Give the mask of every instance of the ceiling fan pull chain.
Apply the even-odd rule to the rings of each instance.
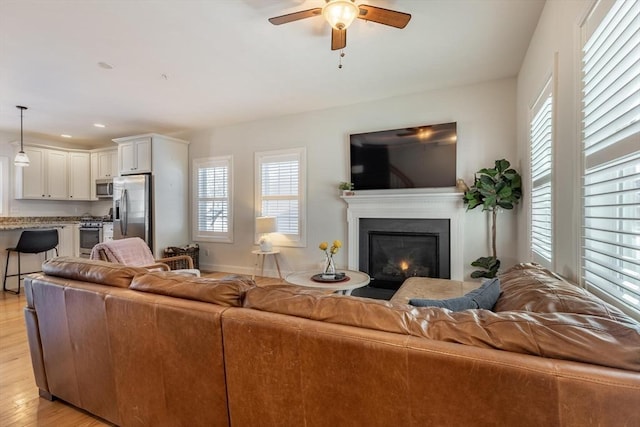
[[[342,49],[341,52],[339,56],[339,64],[338,68],[341,69],[343,68],[342,61],[342,59],[345,55],[344,51]]]

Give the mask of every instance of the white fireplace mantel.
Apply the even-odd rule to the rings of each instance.
[[[450,243],[451,279],[462,281],[464,273],[463,262],[463,253],[464,223],[463,219],[464,209],[462,200],[464,193],[456,192],[401,193],[371,192],[366,192],[341,197],[348,205],[347,213],[348,229],[348,261],[349,269],[358,270],[360,218],[414,219],[448,219],[450,223]]]

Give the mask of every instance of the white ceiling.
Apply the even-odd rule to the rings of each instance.
[[[103,146],[113,138],[149,132],[171,133],[327,108],[432,89],[516,76],[542,9],[545,0],[357,0],[356,4],[367,4],[412,14],[412,19],[404,30],[358,20],[349,27],[343,69],[338,69],[339,53],[330,49],[330,28],[320,16],[274,27],[267,18],[323,5],[324,0],[0,0],[0,131],[19,132],[20,114],[16,104],[29,107],[24,116],[25,138],[45,138],[86,147]],[[97,66],[100,61],[114,66],[109,70]],[[94,128],[93,123],[105,123],[105,129]],[[73,135],[72,140],[60,138],[62,133]]]

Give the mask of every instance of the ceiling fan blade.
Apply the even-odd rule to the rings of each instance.
[[[332,32],[331,49],[334,50],[338,50],[342,49],[346,47],[346,29],[341,30],[337,30],[332,28]]]
[[[368,5],[358,5],[360,13],[357,18],[402,29],[407,25],[411,18],[410,14],[372,6]]]
[[[320,8],[315,8],[313,9],[305,10],[284,15],[271,18],[267,19],[274,25],[279,25],[299,20],[321,15],[322,9]]]

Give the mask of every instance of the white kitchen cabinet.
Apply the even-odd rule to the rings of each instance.
[[[69,152],[69,199],[76,200],[90,200],[91,196],[91,162],[90,153],[86,152]]]
[[[47,197],[51,199],[62,200],[67,199],[68,195],[68,153],[64,151],[52,150],[47,150],[46,173],[46,184],[48,196]]]
[[[76,239],[74,234],[78,228],[77,226],[70,224],[64,227],[58,228],[57,227],[59,240],[58,248],[58,252],[59,256],[65,256],[74,257],[77,252],[75,248],[77,244]],[[55,250],[54,253],[55,256]]]
[[[148,173],[152,172],[152,139],[149,135],[144,137],[131,139],[118,144],[118,162],[120,175],[124,175],[144,173]],[[125,139],[120,137],[120,140]]]
[[[46,191],[44,187],[45,185],[45,172],[44,168],[45,160],[45,149],[28,147],[24,147],[24,151],[28,156],[30,163],[28,167],[20,168],[15,168],[17,176],[16,183],[16,198],[27,199],[42,199],[45,195]]]
[[[109,179],[118,176],[118,150],[116,149],[100,152],[97,153],[97,166],[98,170],[97,172],[96,179]]]
[[[25,147],[24,150],[30,160],[30,166],[22,168],[16,168],[16,199],[22,199],[68,200],[68,189],[68,153],[65,151],[34,147]]]

